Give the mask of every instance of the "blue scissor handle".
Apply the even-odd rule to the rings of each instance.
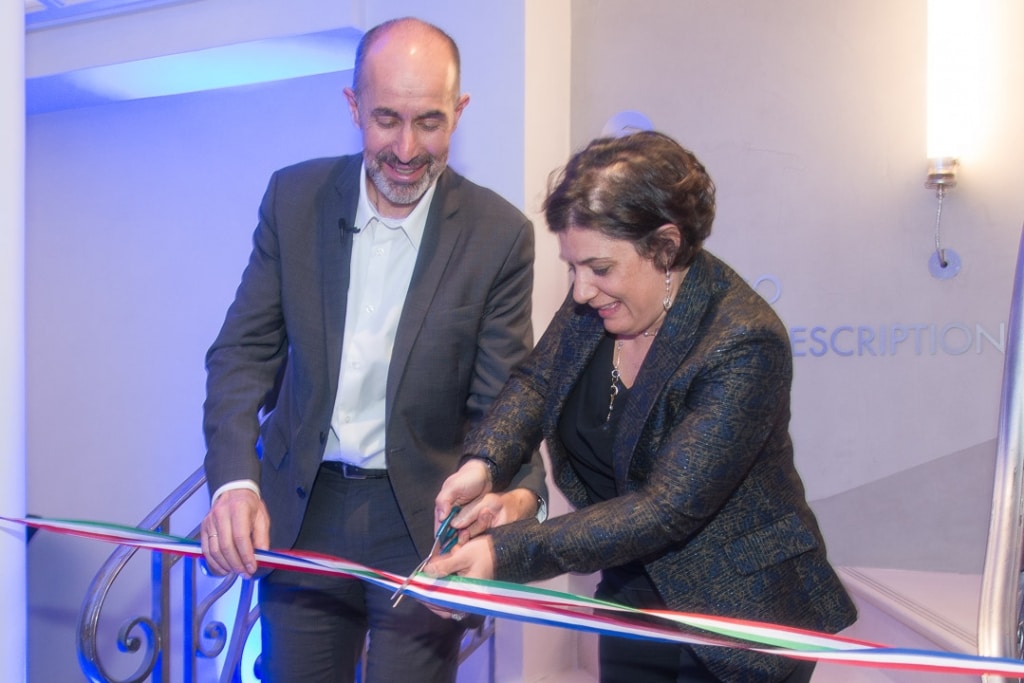
[[[458,540],[459,530],[451,526],[451,522],[461,509],[461,506],[453,506],[450,512],[439,528],[436,535],[439,545],[439,554],[444,554],[448,552],[457,544]]]

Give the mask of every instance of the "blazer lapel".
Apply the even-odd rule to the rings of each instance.
[[[552,385],[548,392],[547,416],[558,416],[562,414],[564,407],[573,388],[585,371],[605,334],[603,322],[589,307],[576,305],[569,300],[566,305],[575,306],[577,310],[570,317],[564,337],[565,342],[558,347],[557,356],[554,367],[558,368],[552,378]],[[557,432],[557,421],[552,421],[549,435],[554,436]]]
[[[700,252],[692,263],[674,303],[651,347],[638,375],[626,406],[613,451],[616,482],[625,482],[637,443],[657,401],[680,364],[688,357],[697,339],[701,322],[711,301],[713,286],[705,252]]]

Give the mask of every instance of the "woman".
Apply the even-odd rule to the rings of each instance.
[[[714,185],[700,162],[668,136],[643,131],[626,137],[597,139],[570,160],[545,201],[546,218],[572,275],[572,291],[528,360],[512,376],[483,422],[468,435],[464,465],[447,480],[437,498],[438,515],[445,515],[453,504],[465,505],[455,522],[467,542],[428,565],[429,572],[527,583],[569,572],[602,572],[596,596],[631,606],[724,615],[835,633],[855,621],[856,610],[827,560],[823,540],[795,467],[788,429],[792,359],[786,330],[769,305],[729,267],[702,248],[715,214]],[[737,649],[600,638],[601,681],[808,681],[814,664]],[[486,526],[486,493],[501,489],[541,440],[547,443],[554,479],[576,511],[539,523],[535,520],[512,523],[468,539]]]

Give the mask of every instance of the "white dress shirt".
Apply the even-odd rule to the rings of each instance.
[[[354,225],[361,228],[353,237],[348,298],[337,394],[328,438],[323,456],[325,460],[338,460],[367,469],[385,469],[386,384],[396,333],[436,185],[432,184],[409,215],[401,220],[381,217],[366,196],[365,164],[360,175],[361,189]]]
[[[359,199],[354,225],[360,229],[353,237],[344,335],[338,385],[330,431],[323,456],[324,460],[339,460],[367,469],[385,469],[385,400],[387,375],[399,320],[425,227],[427,215],[436,187],[436,181],[426,191],[409,216],[400,220],[381,217],[367,197],[365,162],[360,171]],[[258,483],[250,480],[238,480],[224,484],[212,495],[211,504],[224,492],[234,489],[249,489],[260,495]]]

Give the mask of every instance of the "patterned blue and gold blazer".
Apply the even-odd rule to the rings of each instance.
[[[827,560],[824,542],[795,467],[789,431],[792,355],[786,329],[769,305],[728,266],[705,250],[697,255],[630,391],[612,450],[617,498],[591,505],[558,435],[557,424],[569,393],[586,368],[606,331],[593,309],[566,299],[528,360],[515,371],[482,424],[468,436],[466,452],[490,458],[497,466],[497,486],[509,481],[519,464],[543,440],[547,447],[554,480],[576,511],[541,522],[528,520],[492,530],[498,579],[527,583],[568,572],[589,573],[640,559],[669,609],[758,620],[835,633],[855,621],[856,609]],[[698,647],[696,652],[715,674],[727,681],[770,681],[782,679],[794,664],[789,660],[726,648]]]

